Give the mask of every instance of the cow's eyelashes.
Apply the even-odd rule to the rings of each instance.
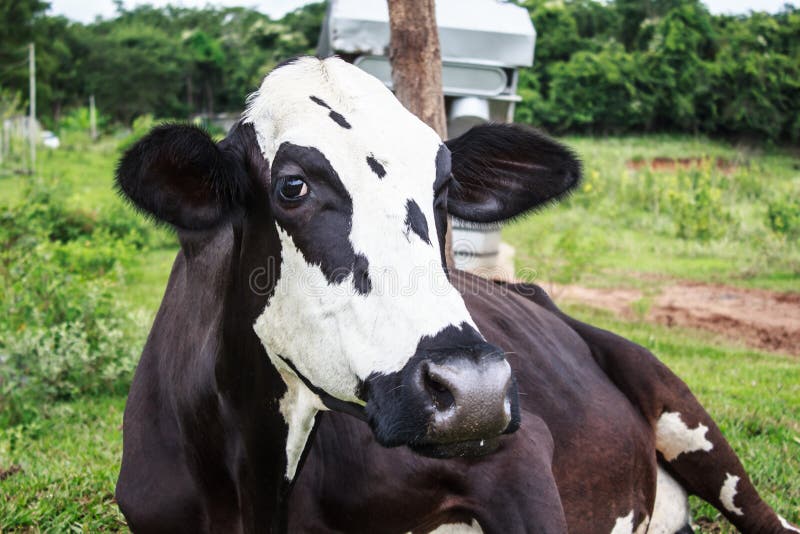
[[[281,176],[276,185],[277,193],[282,201],[290,203],[295,203],[301,201],[309,194],[309,189],[308,185],[303,177],[298,175]]]

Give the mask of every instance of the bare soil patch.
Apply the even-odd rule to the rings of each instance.
[[[15,464],[6,469],[0,467],[0,482],[16,474],[21,472],[22,470],[21,466]]]
[[[764,290],[736,288],[726,286],[684,281],[664,284],[654,295],[646,296],[642,291],[634,289],[599,289],[573,285],[549,284],[555,301],[572,301],[607,310],[627,319],[639,317],[659,324],[703,329],[755,348],[800,356],[800,293],[783,293]]]
[[[648,167],[654,171],[673,171],[677,169],[687,169],[699,167],[706,162],[709,158],[697,157],[680,158],[662,157],[656,157],[651,159],[636,159],[627,161],[626,165],[629,169],[638,170]],[[732,173],[739,165],[723,158],[716,158],[713,163],[717,169],[726,174]]]

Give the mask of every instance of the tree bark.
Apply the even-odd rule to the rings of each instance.
[[[429,126],[443,139],[447,139],[447,131],[444,99],[442,85],[442,61],[435,12],[435,0],[388,0],[390,27],[390,46],[389,57],[392,68],[392,79],[394,92],[402,104]],[[449,222],[445,242],[445,253],[448,265],[453,266],[452,240]]]

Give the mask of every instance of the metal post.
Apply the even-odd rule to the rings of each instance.
[[[90,105],[89,109],[90,127],[90,136],[93,141],[97,139],[97,128],[96,117],[95,98],[93,94],[92,94],[89,101]]]
[[[34,43],[29,43],[29,83],[30,105],[30,112],[28,128],[30,151],[30,173],[35,175],[36,163],[36,135],[37,135],[35,122],[36,120],[36,91],[35,68],[35,47]]]

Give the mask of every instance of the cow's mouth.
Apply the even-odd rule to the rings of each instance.
[[[500,446],[500,437],[477,440],[472,440],[450,443],[438,443],[410,444],[409,448],[418,455],[434,458],[441,459],[460,457],[480,457],[494,452]]]

